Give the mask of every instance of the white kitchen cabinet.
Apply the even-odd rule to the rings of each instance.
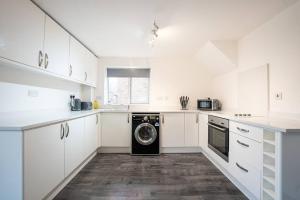
[[[164,147],[183,147],[185,146],[185,142],[184,117],[184,113],[162,113],[161,126],[161,134],[160,132],[161,140],[161,146]]]
[[[72,37],[70,39],[70,74],[71,78],[75,79],[75,80],[83,82],[85,79],[85,69],[86,67],[85,62],[86,64],[85,57],[86,51],[83,45],[78,42],[77,40]]]
[[[98,124],[97,128],[98,132],[98,147],[101,147],[101,142],[102,144],[101,140],[102,136],[101,135],[101,122],[102,124],[101,115],[99,114],[97,114],[98,118]]]
[[[70,39],[70,35],[62,28],[48,16],[46,16],[45,24],[45,28],[44,53],[44,61],[43,66],[46,70],[62,76],[68,77],[70,72],[69,65],[69,55]]]
[[[44,31],[45,15],[42,11],[31,2],[27,0],[1,0],[0,13],[0,57],[4,58],[24,64],[37,67],[42,63],[43,51]],[[41,57],[39,58],[39,53]]]
[[[25,200],[38,200],[42,199],[64,179],[64,143],[63,128],[63,124],[56,124],[40,128],[29,130],[24,132],[24,194]]]
[[[93,54],[88,51],[87,54],[87,65],[86,63],[87,68],[86,73],[87,71],[87,77],[86,82],[90,85],[96,87],[97,79],[98,69],[97,64],[98,66],[98,60]]]
[[[199,136],[198,131],[199,127],[198,124],[199,118],[198,113],[185,113],[185,146],[188,147],[197,147],[199,144]]]
[[[85,158],[89,156],[91,154],[97,149],[98,143],[98,128],[99,120],[98,115],[92,115],[85,117],[85,130],[83,144],[84,142],[84,154]]]
[[[202,150],[206,151],[208,147],[208,124],[207,126],[208,120],[208,115],[206,114],[199,114],[199,124],[198,122],[199,126],[199,145],[202,149]]]
[[[65,126],[65,176],[68,176],[84,159],[84,143],[83,145],[84,137],[84,118],[81,118],[77,119],[68,121],[64,124]]]
[[[130,131],[130,117],[129,113],[105,113],[101,114],[101,137],[102,135],[101,142],[102,142],[101,146],[104,147],[130,147],[130,140],[131,136]]]

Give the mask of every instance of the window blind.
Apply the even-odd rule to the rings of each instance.
[[[142,68],[144,69],[128,68],[107,68],[107,77],[132,77],[149,78],[150,76],[150,69]]]

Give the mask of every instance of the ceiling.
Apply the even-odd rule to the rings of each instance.
[[[101,57],[107,56],[112,57],[141,57],[164,56],[193,55],[209,40],[237,40],[257,27],[293,3],[298,0],[34,0],[40,6],[59,22],[97,55]],[[159,36],[155,42],[153,47],[148,43],[150,39],[150,32],[153,27],[153,22],[155,18],[160,28],[158,32]]]

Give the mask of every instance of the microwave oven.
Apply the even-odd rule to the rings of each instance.
[[[212,99],[209,98],[205,99],[198,99],[197,102],[197,109],[202,110],[207,110],[214,111],[221,110],[221,104],[219,100],[215,99]]]

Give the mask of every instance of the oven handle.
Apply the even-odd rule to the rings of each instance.
[[[223,132],[227,131],[226,130],[226,128],[221,128],[217,126],[213,125],[209,123],[207,123],[207,125],[217,129]]]

